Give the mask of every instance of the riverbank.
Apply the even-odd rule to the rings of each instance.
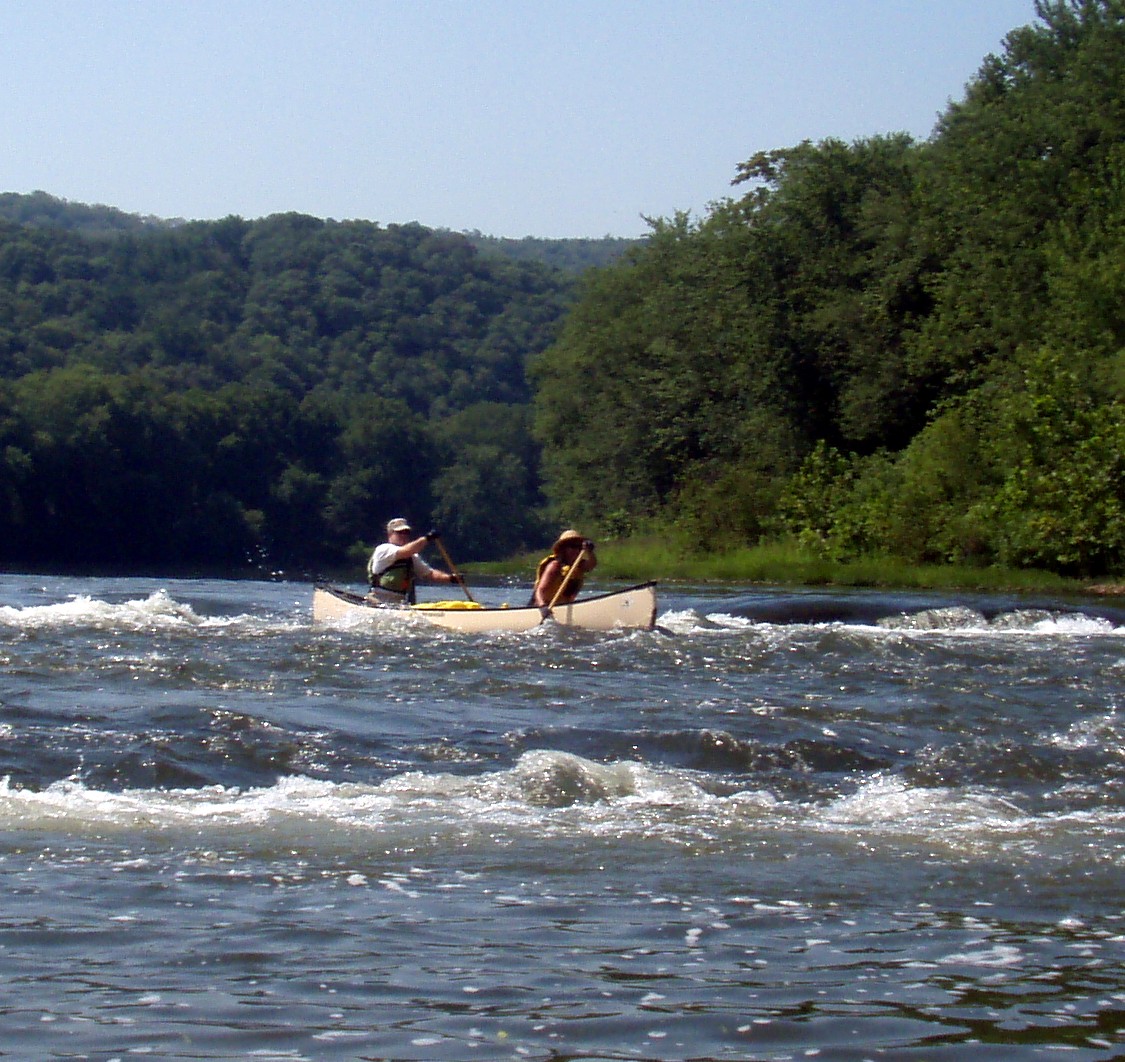
[[[697,582],[735,582],[790,586],[824,586],[1027,591],[1125,596],[1125,579],[1078,580],[1039,570],[959,565],[914,565],[896,558],[872,557],[836,562],[783,543],[707,553],[689,553],[657,538],[600,542],[598,577],[634,582],[652,579]],[[533,572],[541,554],[529,554],[502,561],[467,565],[468,573],[514,575]]]

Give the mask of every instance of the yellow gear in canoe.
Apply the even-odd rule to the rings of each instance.
[[[453,610],[480,609],[483,607],[480,603],[464,600],[448,600],[435,602],[419,603],[411,606],[416,609],[430,609]]]

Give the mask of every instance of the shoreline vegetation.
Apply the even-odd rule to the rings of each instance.
[[[775,543],[698,554],[680,548],[673,542],[647,537],[598,543],[598,578],[634,582],[653,579],[665,582],[720,582],[782,586],[1035,592],[1125,597],[1125,575],[1094,582],[1041,570],[957,564],[913,564],[898,558],[872,556],[843,561],[832,560],[791,544]],[[468,563],[461,568],[464,575],[516,575],[533,573],[542,553],[533,553],[493,562]]]
[[[1014,593],[1043,593],[1125,599],[1125,572],[1098,579],[1069,577],[1039,569],[1017,569],[994,565],[914,564],[901,558],[872,556],[836,561],[790,543],[773,543],[696,553],[673,541],[648,536],[599,542],[597,581],[636,583],[652,580],[667,584],[686,583],[742,584],[769,587],[958,591]],[[362,564],[300,571],[257,564],[245,567],[157,565],[147,566],[84,565],[0,566],[0,574],[125,577],[139,579],[256,579],[302,583],[362,584]],[[471,589],[474,578],[525,579],[530,587],[537,564],[548,550],[513,555],[501,560],[460,562],[454,550],[454,562]],[[427,558],[444,569],[443,558]]]

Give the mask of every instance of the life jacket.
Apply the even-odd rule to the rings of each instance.
[[[415,603],[414,572],[413,556],[403,559],[397,560],[377,575],[369,569],[369,581],[373,590],[381,590],[400,595],[411,603]]]
[[[585,574],[580,568],[566,583],[566,590],[568,595],[575,595],[582,590]],[[560,559],[552,552],[540,561],[536,569],[535,585],[537,586],[544,570],[549,563]],[[563,564],[561,568],[561,578],[565,581],[572,566]],[[560,582],[559,586],[564,585]]]

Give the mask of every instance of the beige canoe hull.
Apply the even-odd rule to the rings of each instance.
[[[313,621],[319,623],[338,622],[365,615],[392,616],[405,612],[442,628],[468,633],[529,630],[545,622],[540,609],[533,607],[499,608],[440,608],[422,607],[402,609],[369,604],[361,596],[333,587],[316,585],[313,598]],[[650,582],[579,600],[569,605],[557,605],[549,618],[559,625],[597,631],[620,629],[650,629],[654,627],[656,614],[656,583]]]

